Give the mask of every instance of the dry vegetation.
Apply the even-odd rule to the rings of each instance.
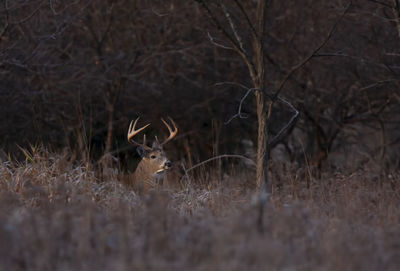
[[[261,229],[257,226],[258,208],[254,200],[254,193],[243,184],[255,177],[250,174],[233,173],[220,180],[216,177],[208,177],[209,187],[189,185],[182,191],[159,191],[140,198],[120,185],[112,175],[105,177],[105,181],[100,181],[97,172],[80,164],[68,162],[65,156],[36,149],[24,163],[5,161],[0,165],[0,218],[2,222],[0,228],[0,265],[3,270],[340,270],[398,270],[400,263],[400,212],[399,175],[373,176],[361,171],[348,176],[328,175],[319,180],[299,178],[296,174],[287,172],[279,177],[283,183],[273,193],[264,212],[264,221]],[[206,168],[202,174],[212,172],[211,168]]]

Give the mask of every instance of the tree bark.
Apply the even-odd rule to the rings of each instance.
[[[108,154],[111,150],[113,134],[113,128],[114,110],[114,104],[109,104],[108,107],[108,122],[107,133],[106,144],[104,152],[104,154]]]
[[[268,182],[267,178],[268,154],[268,119],[266,99],[265,80],[264,53],[264,39],[263,41],[265,25],[266,0],[262,0],[258,2],[257,12],[257,35],[254,35],[253,40],[253,61],[255,70],[254,73],[250,72],[254,86],[256,90],[254,93],[256,98],[257,118],[258,123],[257,150],[256,173],[256,183],[258,190],[264,184],[267,190]]]
[[[264,95],[263,91],[256,90],[255,94],[256,98],[257,116],[258,125],[257,148],[256,174],[256,182],[257,188],[261,188],[263,184],[267,185],[267,180],[266,176],[267,172],[267,157],[268,159],[267,151],[268,136],[267,113],[267,109]]]

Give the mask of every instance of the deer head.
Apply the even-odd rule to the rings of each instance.
[[[163,148],[163,146],[177,135],[178,130],[174,121],[170,118],[168,118],[173,126],[173,130],[171,127],[164,119],[161,119],[169,131],[169,137],[161,143],[159,142],[157,136],[150,148],[146,143],[146,134],[143,135],[143,143],[139,143],[132,139],[151,124],[147,124],[137,130],[136,127],[139,117],[135,121],[131,121],[128,131],[127,138],[132,145],[137,146],[137,153],[140,155],[141,159],[132,177],[132,182],[141,187],[141,189],[146,191],[150,188],[162,182],[162,179],[166,170],[170,169],[172,165],[171,161],[167,158]]]

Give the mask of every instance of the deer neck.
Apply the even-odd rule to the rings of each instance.
[[[161,170],[154,169],[150,167],[146,163],[140,162],[136,169],[134,173],[136,181],[151,182],[155,184],[157,184],[161,182],[164,176],[165,170],[159,171]]]

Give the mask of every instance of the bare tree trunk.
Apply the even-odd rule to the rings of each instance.
[[[112,170],[110,170],[112,159],[111,153],[113,136],[115,106],[119,99],[120,92],[121,88],[121,77],[116,78],[114,83],[110,85],[106,86],[105,93],[106,104],[108,116],[107,131],[106,143],[105,148],[103,155],[100,160],[100,165],[102,169],[102,178],[112,175]]]
[[[257,114],[258,127],[257,148],[256,175],[256,182],[257,188],[261,187],[263,183],[267,186],[267,180],[266,176],[267,172],[267,157],[268,159],[267,150],[268,133],[267,118],[267,113],[265,99],[263,91],[256,91],[255,94],[256,98]]]
[[[266,0],[262,0],[258,2],[257,11],[257,35],[253,35],[253,49],[254,51],[253,60],[256,76],[252,75],[253,84],[256,89],[255,94],[257,111],[258,131],[257,143],[256,180],[257,188],[261,188],[264,183],[266,190],[268,187],[267,179],[268,153],[268,121],[269,121],[267,113],[265,82],[264,55],[264,39],[263,41],[265,25]]]
[[[111,150],[112,146],[114,117],[115,106],[118,102],[122,86],[124,84],[124,80],[121,77],[121,75],[117,75],[119,76],[113,80],[115,81],[111,84],[106,86],[105,93],[106,104],[108,115],[108,121],[106,143],[104,153],[104,155],[107,155]]]
[[[109,104],[108,107],[108,120],[107,133],[106,144],[104,152],[104,154],[108,154],[111,150],[113,134],[113,128],[114,110],[114,104]]]
[[[249,54],[243,42],[243,38],[239,33],[232,15],[227,7],[221,2],[216,2],[215,6],[224,14],[229,27],[224,27],[211,8],[212,5],[203,0],[195,0],[201,4],[218,30],[222,33],[247,66],[254,85],[254,92],[256,99],[258,130],[257,150],[256,173],[256,182],[257,188],[261,188],[264,183],[267,188],[267,179],[266,177],[268,157],[268,125],[270,111],[272,104],[271,102],[267,111],[266,100],[264,61],[264,41],[265,19],[267,0],[258,0],[255,24],[252,23],[249,15],[245,10],[239,0],[233,0],[234,5],[238,8],[242,15],[246,19],[247,25],[252,36],[252,50]]]

